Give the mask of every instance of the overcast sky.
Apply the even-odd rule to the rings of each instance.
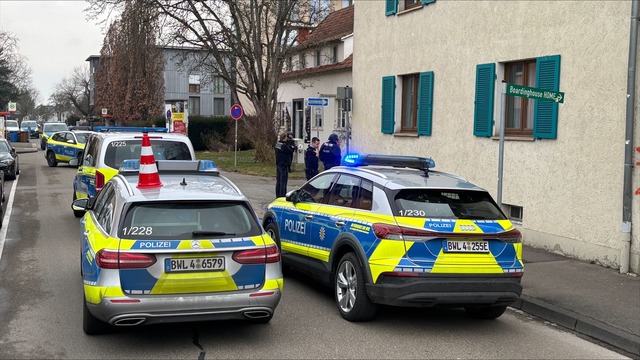
[[[99,55],[103,40],[101,26],[86,20],[86,15],[83,11],[87,6],[87,2],[82,0],[64,1],[50,1],[0,0],[0,28],[11,33],[19,39],[19,51],[28,58],[29,64],[32,70],[33,83],[40,94],[39,102],[46,104],[56,83],[72,74],[74,67],[88,65],[85,60],[91,55]]]

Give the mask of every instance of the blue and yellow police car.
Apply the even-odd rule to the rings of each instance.
[[[141,160],[126,160],[117,174],[107,183],[95,199],[76,199],[71,207],[87,211],[81,222],[81,268],[84,292],[83,311],[83,329],[86,334],[98,334],[117,327],[188,321],[239,319],[261,323],[269,322],[281,297],[283,285],[279,251],[274,241],[264,231],[248,200],[231,181],[220,175],[212,161],[143,161],[152,151],[143,147]]]
[[[428,158],[381,155],[364,155],[350,154],[343,159],[343,166],[334,167],[318,175],[299,188],[269,204],[262,225],[281,248],[284,265],[295,268],[332,287],[340,315],[349,321],[365,321],[374,318],[378,304],[401,306],[428,307],[439,305],[463,307],[471,317],[491,319],[501,316],[508,305],[518,299],[522,292],[521,280],[523,270],[521,233],[512,224],[487,192],[459,176],[433,170],[435,162]]]
[[[69,163],[71,159],[81,159],[85,145],[92,131],[60,131],[51,135],[47,142],[46,149],[44,155],[47,161],[48,167],[56,167],[60,162]]]
[[[66,123],[54,122],[43,123],[41,135],[40,146],[41,150],[46,150],[47,142],[50,136],[57,132],[62,131],[67,131],[68,129]]]

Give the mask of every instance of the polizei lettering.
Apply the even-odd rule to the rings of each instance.
[[[171,242],[167,241],[148,241],[144,242],[139,242],[139,247],[142,248],[170,248],[171,246]]]
[[[285,219],[285,230],[286,230],[290,232],[301,234],[305,234],[306,230],[306,225],[304,222]]]

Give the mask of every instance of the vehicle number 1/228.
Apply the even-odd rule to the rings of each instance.
[[[225,269],[225,257],[208,257],[206,258],[177,258],[165,259],[165,272],[179,272],[202,271],[221,271]]]
[[[483,253],[489,253],[489,243],[486,241],[450,241],[446,240],[444,246],[445,244],[445,252],[460,252]]]

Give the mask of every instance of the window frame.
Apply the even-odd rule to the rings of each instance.
[[[418,7],[422,7],[422,0],[403,0],[403,10],[407,10],[412,9]]]
[[[213,100],[214,109],[213,110],[213,115],[216,116],[224,116],[226,113],[226,102],[224,97],[214,97]],[[220,101],[221,103],[222,101],[222,106],[218,106]]]
[[[198,96],[189,96],[189,115],[201,115],[201,106],[200,97]]]
[[[415,73],[409,74],[402,75],[402,82],[401,105],[401,115],[400,119],[401,127],[400,132],[405,133],[417,133],[418,129],[417,122],[418,93],[420,77],[420,73]],[[405,126],[405,93],[407,89],[408,83],[405,79],[413,78],[413,97],[411,102],[413,107],[412,116],[412,121],[413,127],[409,127]]]
[[[527,117],[529,113],[529,107],[535,108],[535,100],[524,97],[519,97],[508,95],[505,102],[505,117],[504,121],[505,131],[505,135],[512,136],[533,137],[535,115],[534,111],[531,111],[531,128],[526,128],[527,121]],[[515,84],[524,86],[535,87],[536,77],[537,71],[536,58],[504,63],[504,78],[507,83]],[[510,111],[519,100],[521,112],[519,122],[519,127],[508,127]],[[522,83],[518,83],[510,78],[510,69],[520,64],[522,65]],[[533,86],[529,82],[529,67],[534,66],[533,81]]]

